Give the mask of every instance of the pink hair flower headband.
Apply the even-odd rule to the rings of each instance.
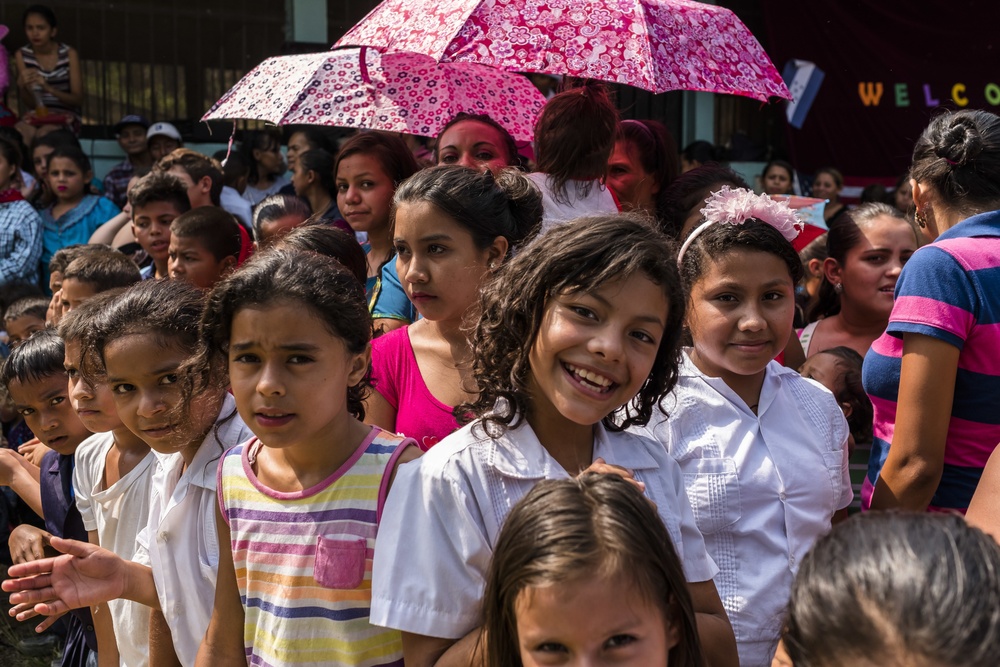
[[[705,221],[689,234],[678,254],[678,264],[682,261],[685,253],[695,239],[709,227],[718,223],[741,225],[750,219],[757,219],[775,228],[789,242],[793,241],[805,226],[785,201],[777,201],[766,195],[757,195],[751,190],[740,188],[734,189],[727,185],[711,195],[706,201],[706,206],[700,211]]]

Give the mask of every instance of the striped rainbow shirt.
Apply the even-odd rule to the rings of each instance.
[[[375,428],[344,465],[325,481],[302,492],[282,493],[261,485],[251,466],[262,445],[255,439],[227,451],[220,464],[218,489],[221,509],[231,531],[231,546],[240,594],[245,610],[244,639],[248,664],[271,667],[312,664],[370,667],[403,665],[400,633],[369,624],[372,561],[376,534],[392,468],[399,454],[413,442]]]
[[[864,510],[869,507],[876,479],[888,455],[895,427],[904,333],[918,333],[947,342],[960,349],[953,406],[945,446],[943,475],[928,509],[966,511],[989,456],[1000,441],[1000,211],[970,217],[940,235],[935,242],[917,251],[905,266],[896,287],[896,298],[886,333],[876,340],[864,361],[863,382],[874,408],[874,438],[867,476],[862,493]]]

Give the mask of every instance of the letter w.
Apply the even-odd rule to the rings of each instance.
[[[859,95],[862,101],[865,106],[878,106],[884,90],[883,83],[881,82],[874,83],[870,82],[859,82],[858,87]]]

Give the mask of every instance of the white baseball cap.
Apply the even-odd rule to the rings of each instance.
[[[165,122],[157,122],[150,126],[147,132],[147,141],[148,141],[155,136],[161,135],[169,137],[179,142],[182,142],[181,134],[173,124]]]

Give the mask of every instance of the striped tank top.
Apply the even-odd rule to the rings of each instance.
[[[272,667],[312,664],[370,667],[403,665],[400,632],[373,626],[369,622],[371,598],[371,575],[376,533],[391,471],[399,455],[413,440],[374,429],[345,464],[325,481],[307,490],[293,493],[278,492],[261,484],[251,466],[262,446],[256,438],[227,451],[220,465],[218,491],[222,513],[231,530],[231,546],[240,594],[245,610],[244,641],[248,664]]]
[[[38,70],[46,81],[51,87],[66,93],[71,92],[69,46],[65,44],[59,44],[57,52],[57,63],[53,69],[47,70],[42,67],[30,45],[23,46],[20,50],[26,68]],[[67,106],[53,95],[43,90],[41,92],[42,100],[47,109],[56,113],[65,113],[77,117],[81,114],[80,108]]]

